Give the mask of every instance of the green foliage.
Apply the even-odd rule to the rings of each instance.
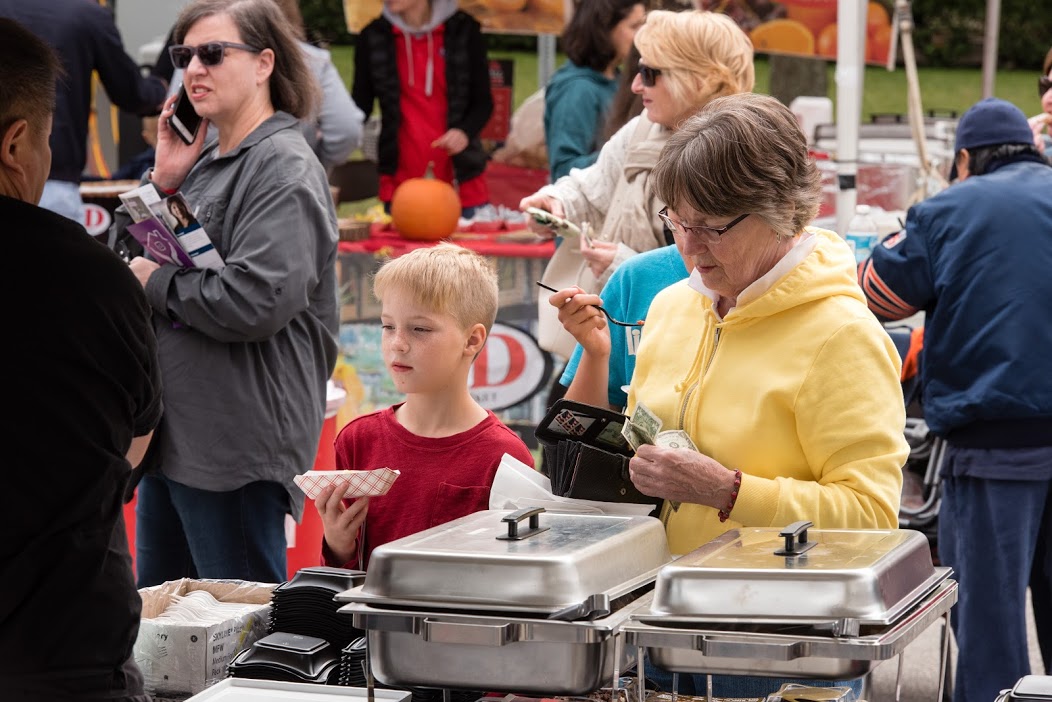
[[[981,67],[986,17],[986,0],[912,0],[911,5],[915,25],[913,34],[918,64],[946,67]],[[1031,0],[1002,0],[998,46],[998,67],[1040,70],[1041,62],[1049,47],[1049,39],[1052,35],[1052,12],[1040,11]],[[1026,27],[1025,31],[1014,30]]]
[[[300,8],[310,41],[322,44],[345,44],[352,41],[351,35],[347,32],[342,0],[300,0]]]

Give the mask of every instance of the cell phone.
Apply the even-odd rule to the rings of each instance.
[[[561,236],[580,236],[581,232],[580,228],[575,224],[563,218],[558,217],[547,211],[536,207],[529,207],[524,211],[538,223],[549,228]]]
[[[196,113],[190,100],[186,94],[185,86],[181,86],[175,103],[174,112],[168,119],[168,124],[176,133],[182,141],[188,145],[192,144],[195,140],[202,121],[201,117]]]

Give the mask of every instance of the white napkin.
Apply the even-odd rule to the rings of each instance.
[[[578,514],[599,514],[629,516],[646,516],[653,510],[653,505],[630,503],[620,503],[586,500],[556,496],[551,492],[550,479],[508,454],[504,454],[493,481],[489,503],[489,509],[518,509],[542,507],[551,512]]]

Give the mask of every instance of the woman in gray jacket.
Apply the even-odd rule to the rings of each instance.
[[[339,230],[325,172],[304,138],[299,122],[317,106],[318,88],[293,34],[272,0],[192,0],[178,18],[170,54],[196,111],[205,121],[192,144],[183,144],[168,125],[175,100],[167,101],[159,125],[156,166],[146,177],[163,197],[180,191],[226,264],[220,269],[183,268],[136,257],[130,264],[153,308],[164,389],[164,415],[146,463],[150,469],[138,487],[136,548],[139,587],[184,577],[229,578],[274,582],[286,580],[285,515],[301,516],[304,496],[291,479],[312,467],[323,420],[327,382],[337,359],[338,305],[335,266]],[[206,139],[206,124],[215,124],[217,139]]]

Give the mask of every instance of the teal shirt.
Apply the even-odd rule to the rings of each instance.
[[[549,170],[551,183],[569,173],[572,168],[584,168],[594,164],[599,150],[598,137],[607,110],[617,89],[617,80],[609,78],[592,69],[578,66],[568,61],[553,74],[545,92],[544,130],[548,152]]]
[[[602,306],[616,319],[633,322],[645,318],[652,300],[664,288],[686,278],[688,272],[675,245],[669,245],[631,257],[616,270],[601,291]],[[621,388],[630,383],[635,367],[635,353],[641,338],[643,327],[624,327],[609,325],[611,336],[611,354],[609,359],[608,398],[611,405],[623,408],[627,403],[627,395]],[[568,387],[574,378],[583,352],[579,343],[575,348],[560,379],[561,384]]]

